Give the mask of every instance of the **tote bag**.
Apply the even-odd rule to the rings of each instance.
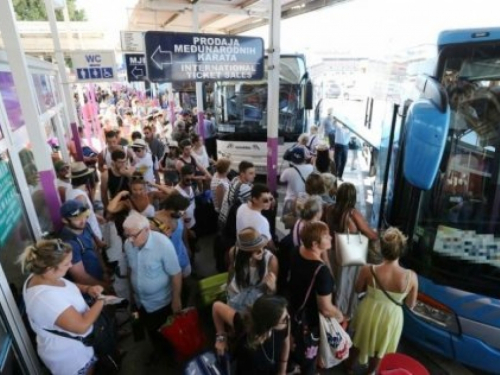
[[[179,362],[183,362],[191,358],[205,347],[206,339],[205,335],[203,331],[197,310],[194,308],[187,308],[180,311],[180,313],[170,316],[167,321],[159,330],[162,336],[171,343],[175,350],[175,357]]]
[[[320,326],[319,360],[322,367],[328,369],[337,365],[344,360],[348,358],[349,354],[349,350],[352,345],[352,342],[349,336],[340,325],[336,319],[324,317],[320,312],[319,316]]]
[[[344,227],[347,228],[347,233],[335,233],[337,261],[342,267],[346,266],[365,265],[367,260],[369,240],[367,237],[360,233],[351,234],[349,231],[348,221],[350,216],[350,212],[346,217],[346,223]]]

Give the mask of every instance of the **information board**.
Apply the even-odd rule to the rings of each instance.
[[[264,75],[264,43],[262,38],[215,34],[202,34],[148,31],[145,35],[146,65],[148,78],[153,82],[202,81],[261,80]]]
[[[71,51],[71,57],[77,80],[81,82],[106,81],[116,81],[117,77],[115,67],[115,56],[113,51]]]
[[[122,51],[129,52],[137,52],[144,53],[144,32],[130,31],[120,31],[121,41],[121,45]]]
[[[125,61],[127,74],[127,82],[145,81],[147,77],[146,78],[145,54],[124,54]]]
[[[7,162],[3,160],[0,160],[0,212],[2,213],[0,216],[0,248],[4,245],[12,230],[17,224],[22,211],[21,205],[15,184]]]

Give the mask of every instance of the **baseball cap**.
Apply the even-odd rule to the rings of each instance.
[[[303,147],[294,147],[296,148],[292,149],[291,154],[290,161],[295,164],[300,164],[304,162],[305,160],[305,151]]]
[[[83,214],[87,213],[88,209],[83,203],[77,200],[68,200],[61,206],[60,211],[62,218],[71,218],[78,217]]]

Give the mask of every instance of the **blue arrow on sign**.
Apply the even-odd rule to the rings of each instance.
[[[162,51],[160,46],[159,45],[151,56],[151,59],[159,69],[163,70],[163,65],[171,65],[172,63],[172,53],[169,51]]]

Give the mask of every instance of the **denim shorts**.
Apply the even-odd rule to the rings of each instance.
[[[89,369],[97,362],[98,358],[94,355],[89,362],[88,361],[86,365],[77,372],[77,375],[86,375]]]

